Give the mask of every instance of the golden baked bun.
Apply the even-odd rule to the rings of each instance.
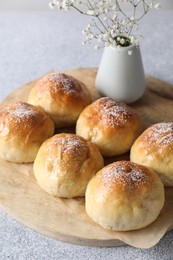
[[[150,167],[158,173],[162,181],[165,186],[173,186],[173,122],[161,122],[151,126],[140,135],[133,145],[131,149],[130,157],[131,161]]]
[[[89,181],[97,171],[101,169],[104,165],[102,156],[96,146],[90,142],[74,134],[57,134],[43,143],[38,153],[34,163],[34,173],[37,181],[40,186],[47,192],[54,196],[67,198],[71,198],[80,196],[84,196],[87,185]]]
[[[125,104],[114,100],[108,97],[104,97],[97,100],[83,110],[79,117],[77,121],[76,130],[76,134],[83,137],[88,140],[96,144],[99,149],[104,156],[110,156],[119,155],[125,153],[130,149],[132,144],[139,134],[141,130],[141,125],[140,120],[138,116],[134,110]]]
[[[164,187],[158,175],[152,170],[146,167],[127,161],[118,161],[107,166],[100,170],[90,181],[87,187],[86,194],[86,212],[94,221],[104,228],[116,231],[128,231],[143,228],[152,223],[158,216],[164,204]]]
[[[62,127],[75,125],[78,117],[82,110],[91,102],[91,98],[90,94],[88,90],[84,84],[73,77],[62,73],[52,73],[47,75],[46,75],[38,81],[31,91],[29,95],[28,102],[31,104],[42,107],[46,112],[50,116],[54,122],[57,128]]]
[[[5,105],[0,107],[0,157],[5,160],[14,162],[19,163],[24,163],[33,162],[40,146],[46,139],[53,135],[54,131],[54,125],[52,121],[42,109],[26,103],[20,102],[15,102],[17,103]]]

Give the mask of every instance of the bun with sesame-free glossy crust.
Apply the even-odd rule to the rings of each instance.
[[[17,102],[13,104],[4,105],[0,107],[0,157],[5,160],[18,163],[24,163],[33,162],[35,158],[39,148],[44,141],[48,138],[53,135],[54,131],[54,124],[44,111],[44,110],[38,107],[22,102]]]
[[[131,161],[150,167],[158,173],[162,181],[165,186],[173,186],[173,122],[161,122],[151,126],[142,133],[138,138],[133,145],[131,149],[130,157]]]
[[[96,144],[100,150],[103,156],[112,156],[119,155],[125,153],[129,151],[134,141],[140,133],[141,129],[141,125],[139,117],[135,111],[131,108],[125,104],[107,97],[104,97],[97,100],[84,109],[80,115],[77,121],[76,130],[76,134],[81,136],[90,141]]]
[[[146,167],[127,161],[121,161],[110,164],[102,169],[92,178],[87,187],[86,194],[86,212],[93,220],[104,228],[115,231],[125,231],[134,230],[146,227],[154,221],[158,216],[164,204],[164,187],[158,175],[152,170]]]
[[[96,173],[99,170],[104,166],[103,158],[98,149],[94,144],[74,134],[57,134],[44,142],[40,148],[34,163],[34,173],[37,181],[40,186],[47,192],[56,197],[71,198],[80,196],[84,196],[87,185],[89,181]]]
[[[31,104],[42,107],[46,112],[50,116],[54,122],[57,128],[64,127],[73,126],[76,122],[79,115],[82,111],[91,101],[91,96],[85,84],[71,76],[67,75],[63,73],[53,73],[46,75],[40,79],[32,89],[29,95],[28,102]]]

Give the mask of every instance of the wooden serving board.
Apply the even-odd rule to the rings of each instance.
[[[81,245],[100,246],[117,246],[127,244],[137,247],[144,248],[149,248],[156,244],[163,236],[167,231],[173,229],[173,188],[165,188],[166,199],[164,208],[156,221],[147,227],[139,230],[126,232],[114,232],[105,230],[91,220],[87,215],[85,211],[85,203],[84,198],[72,199],[63,199],[55,198],[46,193],[37,185],[32,168],[33,164],[17,164],[4,161],[0,158],[0,206],[13,217],[30,228],[55,239]],[[147,77],[147,90],[142,99],[132,105],[138,112],[142,120],[144,129],[154,123],[164,121],[173,121],[173,89],[169,84],[153,78]],[[96,69],[71,69],[64,72],[77,78],[85,83],[91,92],[94,101],[99,97],[94,85],[96,73]],[[26,101],[29,93],[37,80],[36,80],[21,87],[9,95],[1,104],[12,103],[18,101]],[[105,158],[105,164],[122,159],[129,159],[128,154],[119,157],[109,158]],[[75,129],[60,129],[59,132],[71,132]]]

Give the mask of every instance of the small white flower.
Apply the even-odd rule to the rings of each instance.
[[[122,25],[124,25],[126,24],[126,20],[124,20],[126,19],[122,20],[121,24],[122,22]]]
[[[154,6],[155,9],[159,9],[161,6],[161,4],[160,3],[156,3]]]
[[[90,35],[87,35],[86,37],[86,41],[90,41]]]
[[[128,56],[129,54],[131,56],[133,52],[131,51],[133,50],[129,50],[128,52]]]
[[[87,13],[89,15],[94,16],[95,14],[94,10],[88,10]]]
[[[97,38],[96,36],[98,42],[100,42],[102,39],[102,35],[100,33],[98,36],[97,34]]]
[[[124,45],[125,41],[123,38],[121,38],[120,43],[122,45]]]
[[[97,45],[93,47],[96,49],[97,51],[100,47]]]
[[[118,13],[119,10],[117,6],[118,5],[114,5],[112,8],[112,11],[117,11]]]
[[[130,40],[132,44],[135,40],[135,37],[133,36],[132,37],[131,35]]]
[[[115,21],[116,21],[117,17],[117,14],[115,14],[112,16],[112,20]]]
[[[104,41],[108,41],[109,37],[109,35],[110,34],[106,33],[102,35],[102,38]]]
[[[50,1],[49,6],[50,9],[54,9],[55,5],[51,2]]]
[[[151,3],[148,5],[150,9],[154,8],[154,3]]]
[[[115,30],[113,29],[111,29],[111,34],[114,38],[115,32]]]

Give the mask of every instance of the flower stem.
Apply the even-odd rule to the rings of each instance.
[[[108,32],[108,29],[107,28],[104,24],[100,18],[98,14],[94,16],[99,20],[99,21],[107,32]],[[93,11],[94,9],[90,1],[91,0],[88,0],[88,2],[90,6],[92,9]]]

